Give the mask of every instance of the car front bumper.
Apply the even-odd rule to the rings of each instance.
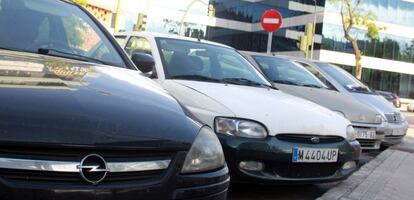
[[[235,137],[231,136],[219,135],[226,157],[227,162],[233,182],[242,183],[275,184],[299,184],[321,182],[331,182],[344,179],[353,173],[357,168],[343,169],[342,166],[349,161],[354,161],[357,165],[361,151],[360,145],[357,141],[351,142],[344,140],[340,142],[320,144],[300,143],[279,140],[275,137],[269,137],[264,140]],[[310,148],[339,148],[338,162],[334,163],[293,163],[292,160],[293,147]],[[264,163],[264,169],[260,171],[248,171],[239,167],[240,161],[254,161]]]
[[[405,120],[404,122],[398,123],[386,123],[386,125],[384,127],[385,136],[382,141],[382,144],[386,146],[390,146],[392,145],[401,143],[406,134],[406,133],[408,129],[408,124]]]
[[[207,173],[201,173],[185,175],[180,174],[181,168],[177,163],[182,163],[186,153],[181,153],[170,166],[168,170],[163,173],[162,177],[152,180],[126,182],[118,183],[105,183],[105,181],[96,185],[92,185],[82,182],[63,182],[65,183],[46,181],[17,180],[6,178],[0,172],[0,195],[2,200],[57,200],[91,199],[114,200],[128,200],[143,199],[147,200],[172,199],[178,199],[183,200],[187,199],[208,200],[225,200],[227,197],[227,192],[230,182],[227,166],[221,169],[212,171]]]
[[[357,138],[358,142],[360,143],[362,151],[363,150],[376,150],[380,149],[381,145],[382,142],[385,136],[386,132],[384,128],[385,127],[384,123],[380,124],[372,124],[364,123],[352,122],[352,126],[356,129],[358,128],[367,129],[375,129],[376,131],[376,138],[374,139],[365,139]]]

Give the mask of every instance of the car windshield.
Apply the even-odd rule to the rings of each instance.
[[[88,15],[82,10],[73,4],[57,0],[0,0],[0,27],[2,27],[0,33],[0,49],[38,53],[87,61],[125,67],[125,63],[112,44],[105,35]]]
[[[320,68],[335,80],[344,87],[348,90],[352,92],[356,92],[373,93],[373,91],[368,87],[350,74],[344,70],[335,65],[326,63],[316,63]]]
[[[197,42],[163,38],[156,38],[165,71],[166,78],[175,79],[183,79],[212,82],[223,82],[233,84],[256,86],[272,86],[260,72],[259,72],[238,53],[234,50],[230,48],[213,45]]]
[[[325,85],[304,68],[298,64],[294,62],[287,59],[265,56],[253,56],[253,58],[258,64],[260,68],[267,77],[272,81],[276,83],[287,84],[307,87],[324,88],[328,87]]]

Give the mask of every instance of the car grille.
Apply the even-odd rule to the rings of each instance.
[[[280,140],[285,141],[297,143],[306,143],[313,144],[313,141],[312,143],[311,138],[318,137],[319,139],[319,143],[332,143],[341,142],[345,139],[343,137],[337,136],[328,136],[314,135],[294,134],[280,134],[276,135],[276,138]]]
[[[358,141],[363,149],[373,149],[377,148],[377,146],[376,148],[377,140],[362,139],[358,139]]]
[[[400,123],[402,121],[402,117],[400,113],[393,113],[389,114],[385,114],[386,118],[389,123]]]
[[[90,154],[97,154],[103,157],[106,162],[125,162],[148,161],[155,160],[170,159],[174,156],[172,153],[164,152],[141,152],[134,150],[96,150],[92,151],[85,149],[63,149],[41,148],[11,147],[0,147],[0,157],[18,159],[42,160],[61,161],[69,161],[80,162],[83,157]],[[42,183],[65,184],[88,184],[83,180],[78,172],[62,172],[42,171],[11,169],[0,169],[0,178],[1,178],[11,181],[19,181],[27,183]],[[162,178],[167,169],[162,170],[142,171],[108,173],[104,180],[100,184],[133,183],[134,183],[146,180],[157,180]]]
[[[28,182],[43,182],[48,183],[52,182],[55,184],[59,184],[63,183],[70,184],[88,184],[80,177],[79,173],[57,172],[34,171],[24,170],[18,170],[0,169],[0,177],[9,180],[21,181]],[[140,181],[156,179],[161,176],[164,170],[159,170],[157,171],[136,172],[114,173],[108,173],[104,180],[101,184],[120,183],[130,182],[134,183]]]
[[[277,164],[273,166],[273,172],[278,175],[282,177],[289,178],[313,178],[328,177],[334,175],[340,166],[338,163],[284,163],[280,164]]]

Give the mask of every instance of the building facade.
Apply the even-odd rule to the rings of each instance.
[[[316,17],[316,30],[314,59],[338,64],[352,73],[355,61],[350,43],[344,39],[339,12],[339,7],[333,4],[328,0],[316,0],[316,5],[314,0],[184,0],[176,1],[154,0],[122,0],[121,22],[123,31],[132,31],[137,19],[138,13],[145,13],[147,17],[146,22],[146,31],[177,34],[181,32],[188,36],[203,38],[228,45],[240,50],[266,52],[268,34],[263,31],[260,24],[261,14],[268,9],[275,9],[282,13],[284,19],[282,28],[273,35],[272,52],[292,55],[303,56],[297,46],[299,37],[304,34],[306,23],[312,23]],[[396,92],[401,98],[414,99],[414,0],[363,0],[360,6],[361,11],[370,11],[376,14],[378,19],[378,25],[387,29],[380,31],[378,39],[370,40],[366,35],[366,30],[359,28],[352,30],[352,34],[358,39],[359,46],[363,52],[363,81],[374,89]],[[214,17],[208,17],[209,5],[214,5]],[[189,12],[183,17],[186,10]]]

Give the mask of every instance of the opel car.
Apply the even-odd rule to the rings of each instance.
[[[356,170],[360,153],[360,145],[355,139],[355,132],[349,121],[342,116],[316,104],[287,94],[275,89],[268,80],[234,49],[221,44],[195,39],[166,34],[144,33],[120,33],[115,36],[121,40],[125,38],[124,48],[136,65],[144,75],[151,78],[169,92],[201,122],[213,127],[222,144],[233,182],[250,183],[254,181],[258,183],[298,183],[332,181],[343,179]]]
[[[225,200],[229,183],[228,169],[225,164],[224,155],[219,140],[210,127],[202,124],[164,90],[147,78],[140,76],[133,64],[111,35],[84,9],[70,2],[55,0],[0,0],[0,86],[0,199],[9,200],[95,199],[154,199],[192,199]]]
[[[362,149],[367,150],[379,149],[381,142],[384,138],[384,133],[382,117],[376,110],[360,102],[353,98],[349,98],[344,94],[337,91],[327,80],[320,77],[321,80],[305,68],[303,63],[299,63],[292,57],[274,56],[267,54],[248,52],[241,52],[256,68],[262,71],[271,82],[279,89],[287,93],[309,100],[325,107],[345,117],[351,121],[356,133],[357,139],[361,145]]]

